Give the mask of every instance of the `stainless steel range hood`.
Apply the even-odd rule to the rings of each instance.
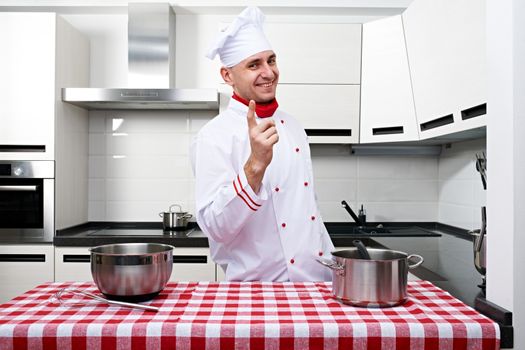
[[[185,89],[175,88],[175,15],[170,5],[166,3],[128,3],[128,87],[122,88],[62,88],[62,100],[69,103],[89,109],[218,109],[218,93],[216,89]]]

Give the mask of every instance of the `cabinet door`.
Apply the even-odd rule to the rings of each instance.
[[[265,27],[265,32],[277,56],[277,60],[280,73],[280,83],[309,84],[360,84],[361,46],[361,24],[321,23],[276,23],[266,22]]]
[[[16,150],[31,151],[31,159],[53,159],[54,151],[55,71],[55,14],[45,13],[0,13],[0,46],[2,50],[0,57],[0,145],[4,152],[10,152],[18,159],[24,159],[25,152],[21,152]],[[9,154],[5,153],[10,160]]]
[[[363,55],[361,97],[360,143],[388,142],[393,141],[413,141],[419,139],[407,56],[401,16],[398,15],[363,24]]]
[[[296,85],[279,83],[277,90],[277,99],[279,103],[279,108],[295,117],[301,124],[309,136],[309,143],[357,143],[359,139],[359,107],[360,85]],[[220,88],[220,101],[221,111],[227,108],[232,91],[230,86],[222,84]]]
[[[402,15],[404,26],[418,122],[422,139],[461,131],[486,125],[487,75],[486,69],[485,0],[464,0],[460,1],[448,0],[437,1],[431,0],[414,0]]]
[[[43,283],[49,282],[53,282],[53,278],[54,258],[52,245],[2,245],[0,248],[0,279],[2,283],[0,287],[0,303],[3,303]]]
[[[90,257],[89,247],[55,247],[55,282],[78,281],[84,282],[85,281],[92,282],[93,280],[91,272]]]
[[[176,247],[173,252],[174,263],[170,281],[215,281],[216,278],[215,273],[215,264],[210,257],[209,248],[180,248]]]

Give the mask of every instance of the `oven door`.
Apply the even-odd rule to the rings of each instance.
[[[44,242],[52,242],[53,238],[54,222],[54,179],[30,178],[0,178],[0,242],[17,243]]]

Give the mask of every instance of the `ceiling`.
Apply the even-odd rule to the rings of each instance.
[[[382,16],[400,14],[414,0],[290,0],[286,1],[272,0],[249,1],[243,0],[222,0],[218,6],[217,1],[205,0],[183,0],[181,1],[165,1],[171,4],[177,14],[237,14],[247,5],[259,6],[267,15],[327,15],[350,16]],[[127,13],[128,0],[0,0],[0,11],[7,12],[21,11],[30,12],[50,11],[65,14],[110,14]],[[137,2],[148,3],[159,2],[159,0],[142,0]]]

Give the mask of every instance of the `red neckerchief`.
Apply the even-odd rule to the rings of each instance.
[[[273,116],[274,113],[278,107],[278,104],[275,98],[270,102],[266,103],[256,103],[256,106],[255,111],[258,117],[261,118],[265,118]],[[233,93],[232,98],[242,103],[247,106],[249,105],[249,101]]]

